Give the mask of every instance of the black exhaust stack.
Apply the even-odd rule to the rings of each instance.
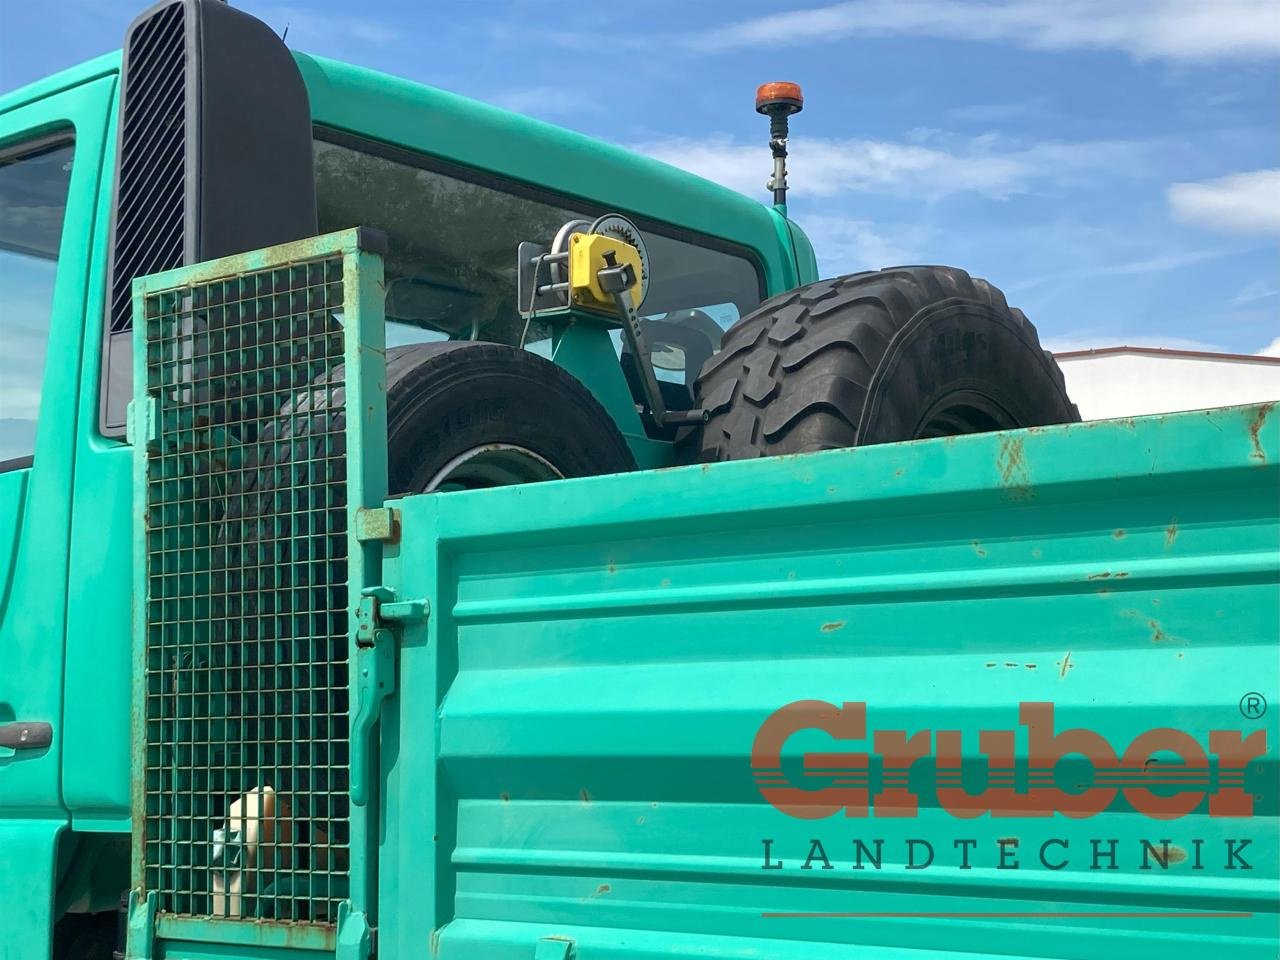
[[[313,235],[317,232],[310,107],[303,80],[287,47],[266,24],[217,0],[164,0],[141,14],[129,27],[125,39],[111,241],[100,426],[107,435],[123,434],[125,408],[131,395],[131,283],[138,276]]]

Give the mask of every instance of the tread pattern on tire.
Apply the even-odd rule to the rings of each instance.
[[[938,266],[903,266],[822,280],[772,298],[727,330],[720,351],[705,364],[695,386],[695,398],[711,416],[702,430],[693,458],[704,462],[802,452],[817,449],[856,446],[858,425],[871,380],[895,337],[920,310],[951,300],[977,302],[1011,315],[1028,341],[1039,347],[1037,331],[1020,309],[1010,309],[1000,289],[957,268]],[[1047,351],[1042,351],[1049,374],[1065,394],[1062,373]],[[820,445],[811,441],[815,433],[824,436]]]

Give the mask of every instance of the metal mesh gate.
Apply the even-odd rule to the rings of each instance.
[[[348,793],[351,760],[349,650],[353,596],[365,582],[366,559],[350,534],[350,512],[382,495],[361,447],[363,418],[345,415],[361,393],[369,336],[381,337],[379,311],[361,310],[361,285],[373,278],[359,267],[358,233],[349,232],[145,278],[135,288],[137,390],[133,415],[146,520],[140,552],[145,615],[141,633],[142,780],[136,783],[135,817],[142,836],[134,867],[160,914],[334,924],[339,903],[352,897],[351,860],[363,855]]]

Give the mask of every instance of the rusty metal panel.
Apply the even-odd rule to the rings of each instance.
[[[387,743],[387,827],[381,871],[384,956],[411,957],[428,938],[441,960],[533,956],[548,937],[563,938],[581,958],[696,956],[800,958],[1047,957],[1275,957],[1277,944],[1277,706],[1280,683],[1280,412],[1261,406],[1058,427],[400,500],[402,544],[385,577],[401,594],[430,598],[432,620],[406,629]]]

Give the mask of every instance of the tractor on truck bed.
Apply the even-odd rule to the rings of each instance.
[[[1270,406],[1082,425],[1053,360],[996,288],[953,267],[907,266],[819,280],[810,243],[786,214],[788,121],[804,104],[794,83],[759,88],[774,164],[769,207],[646,158],[437,90],[289,50],[266,25],[216,0],[162,0],[131,24],[122,50],[0,98],[0,326],[4,339],[0,480],[0,958],[508,958],[614,960],[666,957],[1202,956],[1205,941],[1248,957],[1274,955],[1277,796],[1275,754],[1280,562],[1280,429]],[[1056,770],[1054,709],[1068,742],[1096,745],[1097,782]],[[1017,724],[1031,737],[1031,774],[985,764],[1012,763]],[[1025,860],[1045,868],[1005,879],[1011,848]],[[863,741],[877,754],[831,753],[832,743]],[[1096,843],[1120,845],[1100,875]]]

